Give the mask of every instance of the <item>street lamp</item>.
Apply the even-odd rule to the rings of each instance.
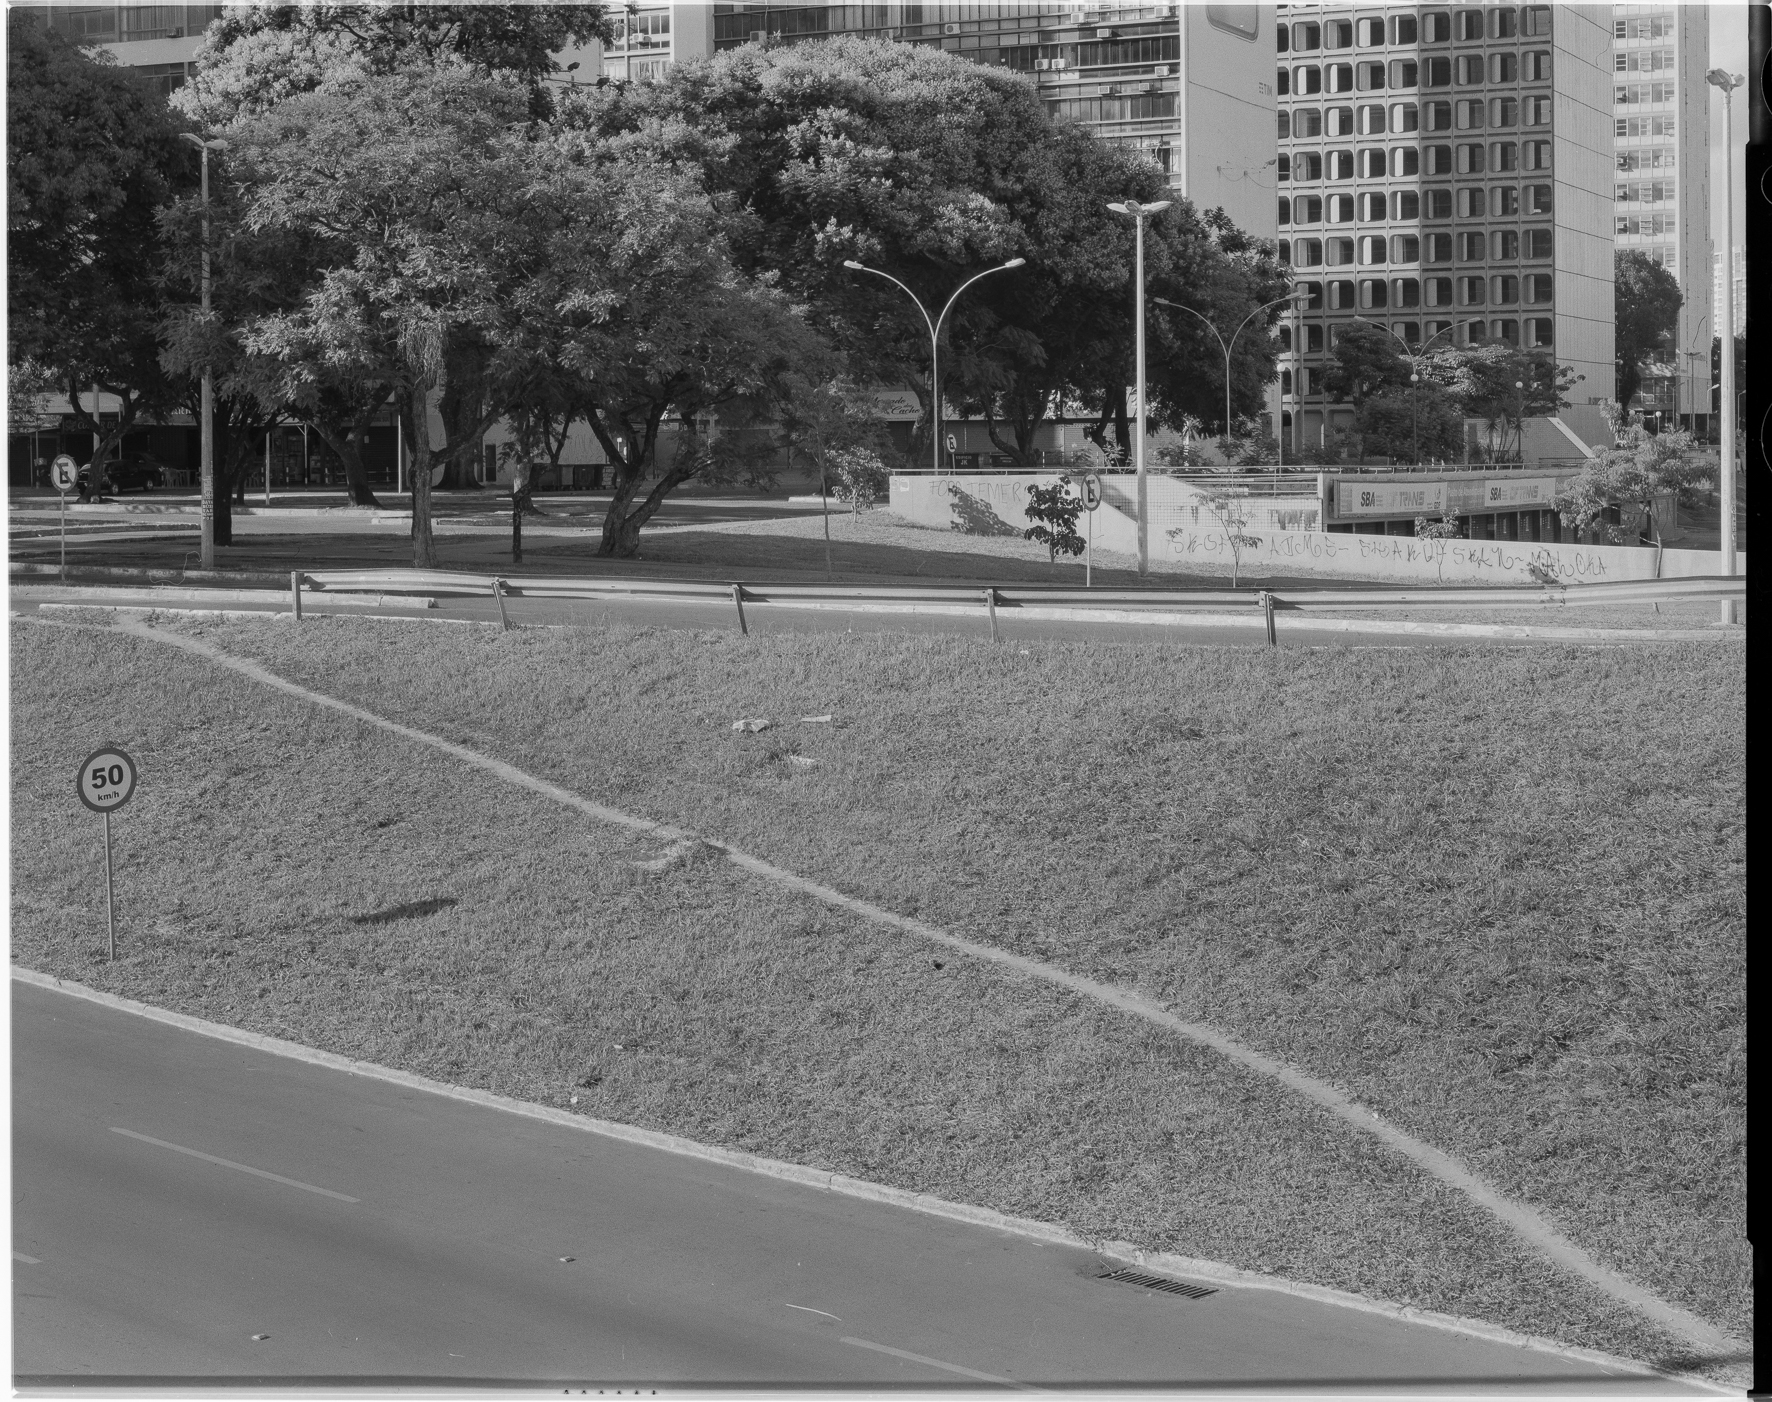
[[[1108,203],[1109,211],[1133,217],[1135,224],[1136,236],[1134,309],[1135,313],[1135,342],[1136,422],[1134,444],[1135,456],[1138,572],[1142,576],[1148,572],[1148,523],[1145,453],[1146,396],[1145,376],[1143,230],[1145,219],[1170,207],[1173,202],[1165,200],[1142,205],[1132,200]]]
[[[1516,380],[1515,385],[1517,396],[1516,431],[1517,447],[1520,463],[1524,466],[1523,434],[1524,384],[1523,380]]]
[[[1732,131],[1733,90],[1745,83],[1744,77],[1716,67],[1706,74],[1706,81],[1720,90],[1723,96],[1725,136],[1724,228],[1722,323],[1721,381],[1724,411],[1720,446],[1721,532],[1720,542],[1722,574],[1732,576],[1736,573],[1735,466],[1736,424],[1733,410],[1735,373],[1733,285],[1733,188],[1735,156]],[[1721,622],[1731,625],[1736,619],[1733,599],[1721,601]]]
[[[1194,315],[1210,329],[1219,343],[1225,360],[1225,433],[1228,438],[1232,432],[1232,371],[1231,360],[1236,340],[1253,319],[1270,308],[1295,302],[1308,295],[1301,289],[1296,288],[1285,296],[1266,303],[1252,311],[1242,322],[1227,343],[1212,321],[1194,309],[1155,296],[1151,299],[1159,304]]]
[[[852,270],[869,272],[891,281],[909,296],[924,318],[931,334],[932,458],[934,472],[940,474],[941,428],[941,400],[938,371],[938,341],[940,329],[960,294],[973,283],[990,274],[1023,266],[1027,260],[1017,257],[997,267],[987,269],[964,282],[955,290],[938,318],[932,321],[920,299],[902,282],[888,273],[866,266],[856,260],[845,260],[843,266]]]
[[[1356,316],[1351,319],[1384,331],[1398,341],[1412,362],[1411,384],[1412,422],[1412,448],[1416,467],[1421,465],[1419,447],[1419,386],[1421,382],[1421,367],[1428,346],[1442,336],[1451,334],[1456,326],[1449,325],[1423,342],[1412,352],[1408,341],[1393,329],[1363,316]]]
[[[200,498],[201,502],[200,565],[206,572],[215,568],[213,420],[213,385],[212,366],[206,361],[202,372],[200,395]],[[228,142],[219,139],[205,140],[191,133],[181,133],[182,138],[201,150],[202,247],[201,306],[207,335],[211,301],[209,192],[209,152],[228,150]]]

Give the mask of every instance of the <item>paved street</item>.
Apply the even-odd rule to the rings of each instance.
[[[1199,1300],[1101,1281],[1095,1256],[752,1174],[222,1042],[51,990],[13,984],[15,1368],[22,1387],[62,1382],[415,1383],[747,1383],[934,1387],[1116,1383],[1429,1390],[1628,1391],[1642,1381],[1555,1356],[1266,1292],[1226,1288]]]

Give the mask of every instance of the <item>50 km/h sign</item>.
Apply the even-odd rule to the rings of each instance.
[[[76,776],[77,791],[82,802],[90,809],[101,814],[104,821],[104,846],[109,958],[115,962],[115,931],[110,822],[110,814],[124,805],[132,795],[136,779],[136,769],[132,759],[117,746],[102,746],[86,758]]]

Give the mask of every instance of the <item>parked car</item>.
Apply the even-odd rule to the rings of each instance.
[[[166,480],[164,465],[146,455],[134,454],[105,464],[99,493],[135,490],[147,491],[164,488]],[[91,463],[80,469],[77,482],[81,496],[90,495]]]

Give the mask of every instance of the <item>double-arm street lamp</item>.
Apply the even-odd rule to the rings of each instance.
[[[1211,320],[1195,309],[1157,297],[1150,299],[1161,305],[1186,312],[1201,320],[1212,332],[1220,345],[1225,360],[1225,434],[1228,439],[1232,434],[1232,357],[1236,340],[1255,318],[1272,308],[1293,303],[1307,296],[1303,289],[1295,289],[1284,296],[1259,306],[1246,316],[1227,342]]]
[[[1143,231],[1145,219],[1170,207],[1173,201],[1161,201],[1142,205],[1132,200],[1108,203],[1109,211],[1133,217],[1136,235],[1134,307],[1135,317],[1135,368],[1136,422],[1134,442],[1134,456],[1136,477],[1137,567],[1141,576],[1148,572],[1147,492],[1145,452],[1146,399],[1145,370]]]
[[[1736,153],[1733,142],[1732,115],[1734,90],[1744,84],[1745,78],[1717,67],[1706,74],[1707,82],[1722,91],[1724,114],[1724,244],[1722,273],[1721,376],[1723,416],[1720,445],[1721,569],[1726,577],[1736,574],[1735,466],[1736,418],[1734,411],[1735,387],[1733,268],[1733,193]],[[1727,624],[1735,622],[1734,600],[1726,599],[1721,602],[1721,621]]]
[[[893,283],[908,295],[923,316],[931,336],[932,462],[935,473],[940,473],[941,431],[941,396],[938,371],[938,343],[940,330],[958,297],[973,283],[990,274],[1023,266],[1026,260],[1018,257],[975,275],[959,286],[948,300],[939,317],[932,320],[920,299],[901,281],[889,274],[854,260],[845,260],[844,266],[852,270],[871,272]]]
[[[1451,335],[1456,326],[1449,325],[1411,350],[1410,342],[1394,330],[1364,316],[1355,316],[1352,320],[1383,330],[1399,342],[1411,362],[1412,448],[1416,467],[1421,465],[1421,457],[1419,449],[1419,388],[1421,381],[1421,368],[1428,347],[1442,336]]]
[[[200,563],[205,571],[215,569],[213,418],[213,385],[212,366],[206,361],[202,374],[200,396],[200,496],[201,500]],[[201,150],[202,245],[201,302],[206,337],[211,333],[208,323],[211,306],[210,229],[209,210],[209,152],[227,150],[227,142],[219,139],[206,140],[191,133],[180,133],[183,138]]]

